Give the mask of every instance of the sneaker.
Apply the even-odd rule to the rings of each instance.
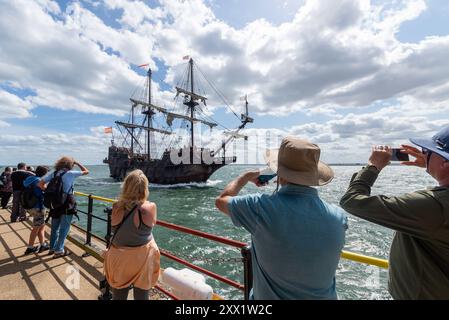
[[[66,249],[63,250],[65,251],[55,253],[53,256],[53,259],[55,259],[66,256],[70,255],[70,252]]]
[[[26,217],[19,217],[18,221],[21,222],[28,220],[29,219],[25,216]]]
[[[53,255],[54,254],[54,250],[49,250],[48,254],[46,255]]]
[[[42,252],[50,249],[49,245],[47,245],[49,244],[45,242],[45,243],[40,246],[39,249],[38,253],[42,253]]]
[[[24,255],[28,255],[32,253],[37,253],[39,249],[39,247],[37,246],[35,246],[31,248],[28,247],[25,252]]]

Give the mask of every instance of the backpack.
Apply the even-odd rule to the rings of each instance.
[[[68,171],[65,171],[58,176],[55,170],[53,177],[48,184],[46,189],[44,193],[44,206],[50,210],[55,209],[61,209],[66,203],[67,198],[67,194],[64,192],[62,176]]]
[[[20,197],[20,202],[21,206],[25,209],[31,209],[35,207],[38,203],[39,200],[34,191],[35,186],[29,186],[22,191]]]

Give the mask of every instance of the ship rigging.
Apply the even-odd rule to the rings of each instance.
[[[237,161],[236,156],[228,157],[226,154],[227,146],[238,138],[248,139],[239,132],[254,120],[248,114],[248,101],[245,95],[245,110],[239,117],[223,95],[190,58],[182,78],[176,86],[175,102],[171,109],[154,104],[152,93],[152,70],[148,69],[144,94],[137,98],[131,97],[131,111],[128,121],[115,121],[116,125],[121,137],[121,146],[116,145],[113,138],[112,144],[109,148],[108,158],[103,161],[109,165],[110,176],[117,180],[123,180],[127,173],[134,169],[141,169],[146,175],[151,183],[162,184],[172,184],[196,182],[205,182],[217,170],[223,166]],[[213,119],[207,109],[207,103],[208,99],[201,87],[201,79],[198,75],[202,76],[206,82],[212,88],[223,103],[240,121],[240,125],[234,130],[230,130]],[[222,140],[220,145],[214,149],[203,148],[195,134],[195,127],[199,125],[207,126],[212,130],[220,125],[224,130],[224,135],[228,137]],[[177,130],[174,124],[178,120],[182,123]],[[179,146],[184,140],[184,147]],[[166,123],[161,126],[161,121]],[[176,109],[178,105],[182,106]]]

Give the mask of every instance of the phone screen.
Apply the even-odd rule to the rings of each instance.
[[[393,148],[392,151],[392,157],[391,161],[409,161],[409,155],[401,151],[401,149],[397,148]]]

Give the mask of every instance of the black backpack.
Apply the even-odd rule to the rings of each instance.
[[[51,210],[57,209],[61,209],[66,203],[67,195],[64,191],[62,178],[66,171],[65,171],[58,176],[55,170],[53,177],[48,184],[46,189],[44,193],[44,206]]]
[[[29,186],[22,191],[20,197],[20,202],[21,206],[25,209],[31,209],[35,207],[38,203],[39,200],[34,191],[34,186]]]

